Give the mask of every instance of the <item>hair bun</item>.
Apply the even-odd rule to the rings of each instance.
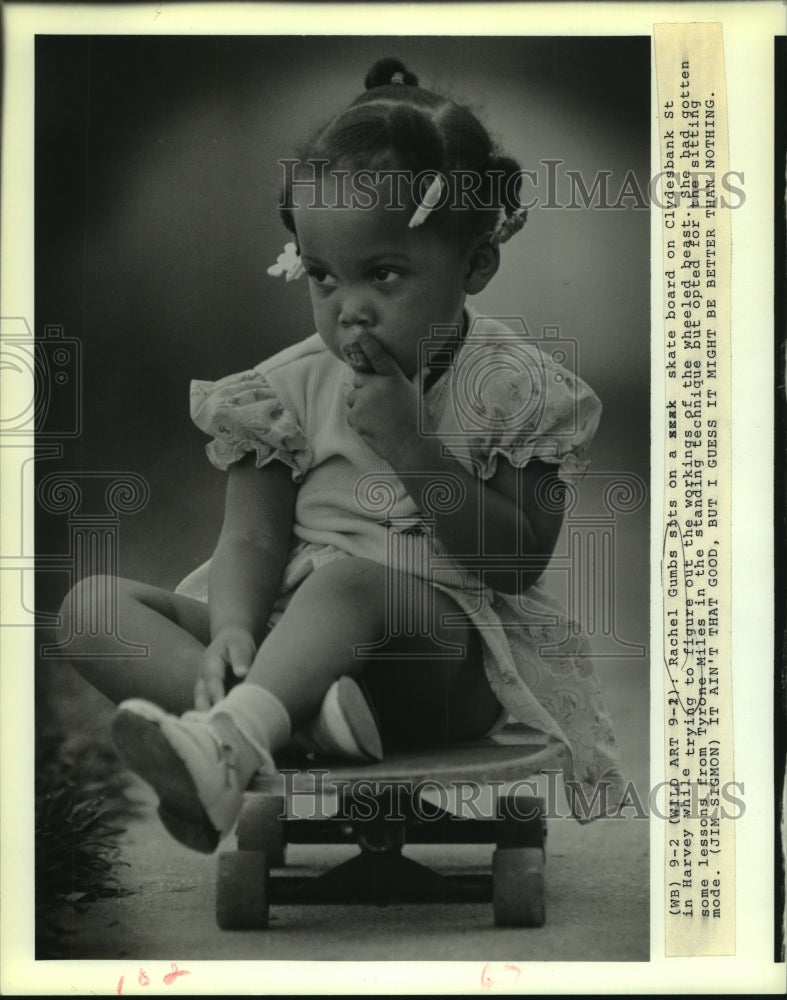
[[[520,209],[519,195],[522,181],[521,169],[517,161],[508,156],[492,154],[489,159],[488,168],[503,175],[503,186],[505,190],[505,196],[502,207],[508,216]],[[512,190],[509,185],[512,177],[516,177]]]
[[[400,73],[403,79],[396,81],[411,86],[418,86],[418,79],[416,75],[408,71],[400,60],[390,57],[386,57],[377,61],[366,74],[365,81],[365,86],[367,90],[382,86],[392,85],[394,74]]]

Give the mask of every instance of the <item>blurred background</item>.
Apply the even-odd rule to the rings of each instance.
[[[206,439],[188,419],[188,382],[244,370],[313,332],[306,282],[288,284],[266,274],[288,236],[278,220],[279,158],[292,155],[303,140],[361,93],[366,70],[382,55],[397,55],[419,76],[421,84],[473,107],[506,152],[539,177],[522,191],[539,199],[522,234],[503,247],[500,273],[473,305],[484,314],[522,317],[533,335],[550,326],[575,345],[575,369],[597,391],[605,408],[579,504],[559,541],[549,581],[567,598],[573,582],[580,597],[569,610],[587,623],[598,656],[597,669],[617,728],[625,770],[644,796],[648,778],[649,500],[649,213],[644,202],[650,169],[650,43],[648,38],[374,37],[36,37],[35,334],[42,339],[52,325],[77,344],[79,370],[54,392],[46,426],[63,451],[56,459],[40,451],[36,472],[39,485],[52,473],[82,474],[85,500],[71,515],[37,506],[36,554],[71,560],[75,520],[108,513],[99,474],[133,473],[146,483],[150,497],[139,511],[118,518],[118,573],[170,588],[211,553],[220,528],[225,477],[210,466],[204,453]],[[50,868],[73,866],[75,816],[46,821],[64,781],[77,788],[67,802],[112,790],[117,777],[106,735],[107,705],[58,660],[38,662],[38,809],[42,845],[59,829],[66,861],[43,864],[52,848],[39,852],[39,955],[57,955],[56,945],[45,945],[53,911]],[[648,823],[628,828],[627,868],[618,847],[615,864],[641,895],[626,919],[637,945],[624,956],[647,958]],[[36,578],[36,608],[52,615],[73,580],[62,568],[40,568]],[[579,171],[587,189],[604,172],[611,209],[569,208],[572,192],[566,171]],[[103,859],[93,857],[79,888],[86,901],[114,891]],[[599,544],[582,566],[566,572],[572,530]],[[585,893],[614,911],[620,904],[601,866]],[[79,406],[82,432],[58,438],[58,422]],[[626,477],[614,516],[603,498],[613,478]],[[64,398],[78,383],[78,398]]]

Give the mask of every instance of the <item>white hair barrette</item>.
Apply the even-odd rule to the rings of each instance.
[[[409,228],[415,228],[423,224],[424,222],[439,203],[442,193],[442,179],[439,173],[437,174],[427,190],[420,205],[416,209],[408,224]]]
[[[505,209],[501,209],[497,225],[490,238],[491,245],[497,246],[508,241],[523,228],[527,220],[528,212],[527,208],[521,208],[514,211],[509,217],[506,213]],[[432,211],[439,205],[443,191],[443,182],[440,174],[436,174],[434,179],[427,190],[422,201],[416,209],[408,224],[411,229],[421,226]]]
[[[275,264],[267,268],[267,273],[272,276],[277,277],[284,275],[287,282],[299,279],[305,272],[305,268],[303,264],[294,242],[289,242],[284,245],[283,252],[279,255]]]

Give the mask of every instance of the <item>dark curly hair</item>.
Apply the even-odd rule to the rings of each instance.
[[[385,57],[374,64],[365,77],[366,91],[314,135],[301,150],[297,160],[284,161],[293,168],[285,182],[280,205],[281,220],[294,235],[292,186],[300,172],[313,178],[324,170],[403,171],[416,182],[411,195],[417,203],[435,174],[440,174],[446,185],[440,207],[434,210],[435,221],[459,238],[476,237],[496,227],[502,210],[508,219],[520,211],[519,194],[522,172],[516,160],[501,154],[476,116],[466,107],[418,86],[418,78],[397,59]]]

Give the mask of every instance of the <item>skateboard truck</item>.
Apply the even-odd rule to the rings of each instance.
[[[391,821],[383,822],[379,821],[359,824],[357,832],[357,841],[361,851],[372,854],[391,853],[400,853],[405,841],[405,821]]]

